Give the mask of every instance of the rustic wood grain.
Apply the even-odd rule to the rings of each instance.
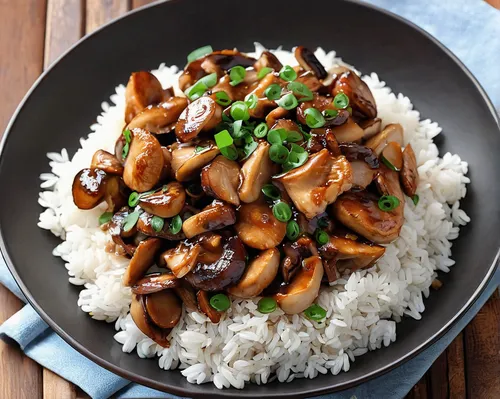
[[[500,296],[497,290],[472,321],[465,329],[466,379],[467,377],[467,397],[473,398],[490,399],[496,399],[500,398],[500,336],[499,332],[500,322]]]
[[[448,373],[447,356],[445,351],[437,358],[431,367],[428,372],[428,378],[430,382],[429,386],[430,386],[429,392],[431,398],[448,398]]]
[[[427,399],[429,398],[428,389],[428,376],[426,373],[417,384],[413,387],[405,398],[406,399]],[[431,398],[434,399],[436,398]]]
[[[149,4],[156,2],[158,0],[132,0],[131,7],[133,9]]]
[[[455,399],[465,399],[466,397],[465,363],[464,344],[464,335],[462,331],[450,345],[447,349],[446,352],[448,371],[448,383],[449,397]]]
[[[47,369],[43,369],[43,399],[57,399],[61,398],[68,399],[76,399],[76,390],[75,385],[69,382],[58,376],[58,375]]]
[[[87,34],[93,31],[97,28],[115,18],[123,14],[129,10],[129,2],[126,0],[86,0],[86,32]]]

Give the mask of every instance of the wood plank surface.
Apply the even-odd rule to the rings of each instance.
[[[57,399],[61,398],[68,399],[76,399],[76,389],[75,385],[58,376],[58,375],[47,369],[43,369],[43,399]]]
[[[129,10],[129,5],[127,0],[86,0],[86,34],[89,34],[97,28],[115,18],[123,14]]]
[[[455,399],[465,399],[466,397],[465,363],[464,348],[464,335],[462,331],[449,346],[446,351],[448,370],[448,383],[449,397]]]

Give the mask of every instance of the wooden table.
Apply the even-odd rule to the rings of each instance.
[[[104,23],[133,9],[151,2],[150,0],[0,0],[0,87],[2,91],[0,102],[0,135],[4,130],[9,119],[19,102],[35,80],[56,58],[83,35],[91,32]],[[436,361],[428,372],[409,394],[409,398],[500,398],[500,297],[497,291],[475,318]],[[0,342],[0,398],[65,398],[87,398],[88,396],[78,388],[26,357],[19,348]],[[23,306],[19,300],[0,285],[0,324]],[[488,0],[493,4],[500,8],[500,0]]]

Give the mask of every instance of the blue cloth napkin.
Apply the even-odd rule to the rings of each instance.
[[[367,0],[368,3],[378,5],[406,18],[428,31],[455,53],[475,75],[491,97],[496,107],[500,110],[500,27],[500,11],[494,9],[482,0],[421,0],[417,2],[412,0]],[[0,326],[0,336],[7,340],[14,340],[30,358],[80,387],[93,398],[100,399],[114,395],[119,398],[179,398],[174,396],[130,382],[102,368],[80,354],[54,333],[29,304]],[[359,398],[381,398],[398,399],[404,397],[425,373],[437,357],[441,354],[457,335],[472,319],[494,291],[500,284],[500,270],[498,270],[479,299],[457,324],[441,339],[416,357],[393,371],[350,390],[324,396],[320,399],[346,399],[355,396]],[[25,302],[24,298],[0,256],[0,282]]]

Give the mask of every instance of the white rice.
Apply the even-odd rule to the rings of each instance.
[[[241,388],[250,381],[261,385],[276,379],[282,382],[300,378],[313,378],[318,375],[349,370],[351,362],[368,351],[387,346],[396,339],[396,325],[405,315],[419,320],[425,308],[423,298],[429,295],[429,288],[438,271],[448,272],[453,264],[450,241],[458,237],[460,227],[471,220],[460,207],[459,200],[466,195],[467,165],[459,156],[447,153],[440,159],[433,138],[442,131],[437,123],[427,120],[421,121],[410,100],[402,94],[396,95],[373,73],[363,78],[373,92],[384,125],[394,122],[402,123],[405,131],[405,142],[411,143],[417,156],[420,178],[418,207],[407,199],[405,206],[405,222],[399,238],[387,247],[385,254],[372,269],[356,272],[321,291],[317,303],[328,311],[326,320],[320,323],[313,322],[300,315],[286,316],[279,309],[267,316],[257,311],[257,298],[250,300],[233,299],[232,306],[219,324],[212,324],[201,312],[187,313],[171,333],[171,347],[167,349],[160,347],[138,330],[128,313],[132,292],[120,282],[129,260],[105,252],[104,248],[111,238],[98,227],[98,217],[104,210],[105,204],[87,212],[77,209],[72,200],[71,185],[76,172],[89,166],[95,150],[103,149],[113,152],[115,141],[124,126],[124,85],[117,87],[109,102],[102,102],[102,111],[87,138],[81,140],[81,147],[70,161],[65,148],[59,153],[49,153],[51,173],[43,173],[39,202],[45,209],[40,216],[39,227],[49,230],[64,241],[54,249],[53,254],[63,259],[72,284],[83,285],[77,304],[94,319],[114,322],[117,332],[115,338],[127,353],[136,350],[140,357],[158,356],[159,367],[166,369],[179,368],[189,382],[199,384],[211,381],[217,388],[230,387]],[[177,84],[179,69],[162,64],[154,73],[165,87]],[[318,49],[315,54],[326,67],[343,62],[335,54]],[[284,64],[296,65],[292,53],[279,49],[274,52]],[[257,56],[263,49],[262,45],[256,44]]]

